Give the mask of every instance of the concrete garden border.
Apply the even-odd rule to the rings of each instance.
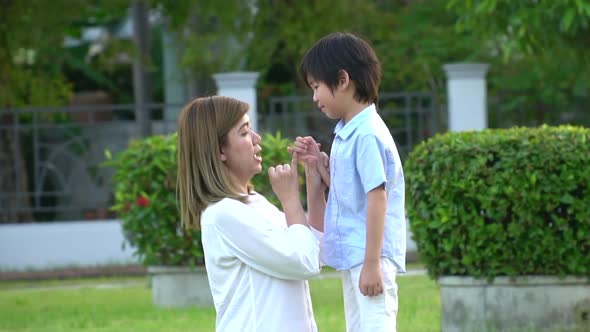
[[[157,307],[184,307],[197,306],[202,307],[213,306],[213,301],[205,267],[199,266],[193,268],[183,267],[148,266],[148,272],[151,282],[153,301]]]
[[[540,329],[569,328],[576,327],[590,332],[590,280],[586,278],[547,276],[497,277],[490,284],[485,280],[468,277],[446,276],[438,278],[441,292],[441,323],[443,332],[468,331],[536,331]]]

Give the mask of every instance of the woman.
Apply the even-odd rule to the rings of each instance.
[[[313,213],[312,209],[326,203],[324,197],[316,197],[324,187],[314,165],[306,174],[309,190],[308,205],[310,212],[308,221],[299,200],[299,190],[297,170],[297,156],[293,155],[291,165],[279,165],[268,170],[272,187],[281,203],[285,213],[280,211],[252,189],[249,182],[252,177],[262,171],[260,152],[260,136],[250,128],[247,103],[226,97],[214,96],[194,100],[183,109],[178,119],[178,187],[182,221],[185,227],[192,227],[201,230],[206,267],[217,314],[216,330],[224,332],[243,331],[317,331],[306,280],[320,273],[319,250],[319,232],[314,233],[310,227],[310,222],[316,229],[323,230],[323,216]]]

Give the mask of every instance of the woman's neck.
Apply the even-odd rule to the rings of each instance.
[[[237,177],[232,174],[230,174],[230,180],[238,194],[248,195],[248,182],[250,181],[246,180],[246,181],[238,179]]]

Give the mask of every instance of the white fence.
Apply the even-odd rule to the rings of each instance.
[[[72,267],[105,266],[114,265],[135,264],[139,262],[133,255],[134,249],[127,244],[123,246],[125,242],[120,222],[116,220],[100,220],[91,222],[85,221],[77,222],[14,224],[0,225],[0,271],[12,271],[39,270]]]
[[[70,267],[108,266],[115,265],[138,264],[137,258],[133,256],[134,249],[125,241],[120,222],[116,220],[93,221],[15,224],[0,225],[0,271],[12,271],[43,270]],[[416,245],[411,239],[411,234],[408,229],[407,248],[409,253],[416,252]]]

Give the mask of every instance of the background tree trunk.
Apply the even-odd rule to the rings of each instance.
[[[0,195],[0,223],[8,223],[32,221],[34,220],[31,210],[29,201],[28,178],[27,169],[18,140],[15,139],[18,134],[15,128],[2,128],[0,131]],[[3,115],[0,119],[0,123],[7,125],[12,123],[14,115]]]

